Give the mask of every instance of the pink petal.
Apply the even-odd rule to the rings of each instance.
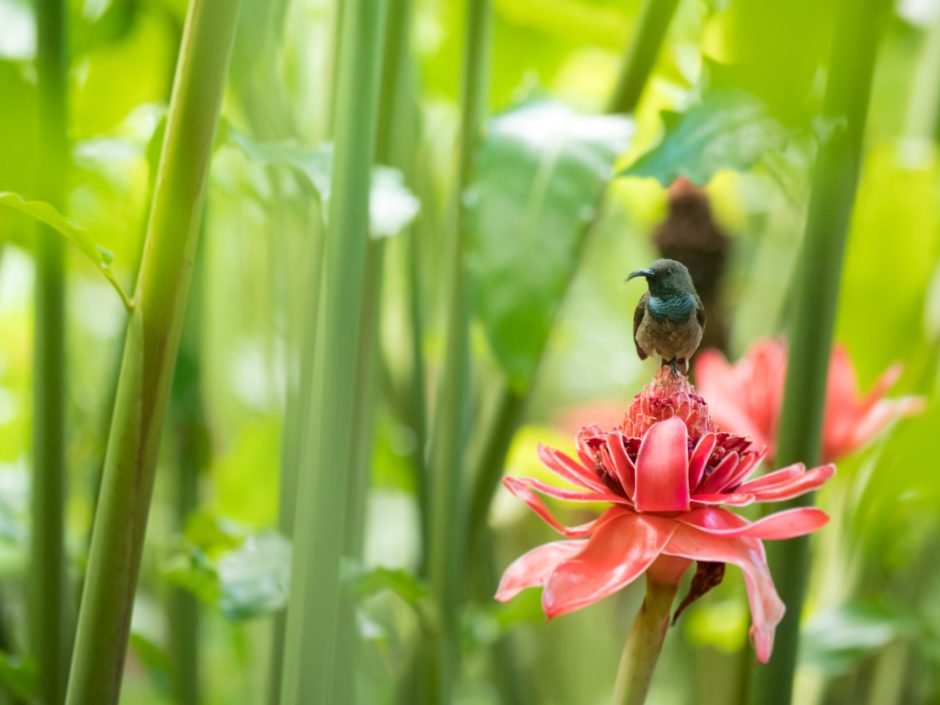
[[[507,602],[525,588],[543,586],[556,566],[580,552],[587,544],[587,540],[575,540],[573,541],[559,541],[538,546],[519,557],[505,570],[495,596],[498,601]]]
[[[636,462],[636,487],[634,498],[637,510],[644,512],[667,511],[683,511],[689,509],[688,432],[685,423],[676,416],[654,424],[643,437]]]
[[[761,451],[747,451],[742,454],[742,458],[734,472],[729,477],[722,489],[726,491],[739,486],[754,470],[764,458],[765,453],[762,449]]]
[[[677,521],[694,527],[713,535],[746,537],[758,539],[774,540],[791,538],[811,533],[821,528],[828,522],[829,518],[824,512],[816,508],[797,508],[770,515],[752,523],[726,510],[718,508],[704,508],[689,512],[677,517]]]
[[[776,485],[800,476],[805,470],[805,466],[801,463],[797,463],[772,472],[750,481],[746,482],[739,486],[738,491],[745,492],[752,492],[769,486]]]
[[[566,501],[579,502],[594,502],[627,503],[625,499],[608,490],[603,492],[595,492],[557,487],[533,478],[508,476],[504,478],[504,483],[511,492],[518,497],[522,487],[532,489],[542,494]]]
[[[557,566],[549,578],[542,594],[542,609],[549,618],[584,607],[621,589],[643,573],[659,555],[677,526],[675,522],[662,517],[639,515],[618,509],[597,527],[582,552]]]
[[[575,527],[566,527],[560,523],[527,483],[521,482],[521,478],[503,477],[503,484],[511,493],[523,501],[541,518],[554,529],[563,535],[570,538],[581,538],[589,535],[597,519]]]
[[[779,501],[795,497],[818,488],[835,474],[835,466],[830,464],[808,470],[796,478],[756,490],[749,490],[758,502]],[[739,491],[744,489],[743,485]]]
[[[724,504],[736,506],[745,506],[755,502],[755,494],[736,491],[732,493],[712,493],[694,494],[690,497],[693,502],[709,505],[719,505]]]
[[[545,467],[562,479],[582,488],[597,491],[607,491],[607,489],[594,473],[592,469],[586,468],[560,451],[539,444],[537,451],[538,457]]]
[[[717,439],[715,433],[707,433],[700,438],[689,460],[689,485],[693,490],[697,488],[702,478],[707,461],[716,445]]]
[[[596,425],[592,424],[584,427],[578,433],[576,437],[576,445],[578,457],[582,465],[586,468],[593,468],[595,464],[593,453],[588,441],[597,438],[603,438],[604,432]]]
[[[731,452],[725,456],[709,475],[704,480],[701,484],[700,492],[705,494],[709,493],[718,492],[725,488],[728,480],[734,473],[737,468],[741,458],[737,452]]]
[[[729,563],[739,566],[744,572],[752,619],[750,633],[757,655],[758,660],[765,663],[771,655],[775,628],[782,618],[785,611],[785,607],[776,592],[767,564],[763,548],[759,540],[741,537],[716,536],[685,525],[679,525],[663,552],[668,555],[674,555],[696,560]]]
[[[903,417],[921,412],[924,407],[924,400],[920,397],[905,397],[899,399],[883,400],[877,403],[862,416],[856,420],[845,436],[841,438],[826,439],[826,449],[823,459],[834,460],[856,451],[867,445],[888,428],[894,422]]]
[[[708,404],[711,417],[720,429],[749,437],[763,446],[768,445],[769,438],[753,419],[741,394],[741,384],[745,381],[734,367],[728,363],[718,351],[706,348],[697,355],[695,365],[695,376],[699,391]]]
[[[636,470],[634,465],[627,454],[623,442],[623,437],[621,433],[614,432],[608,435],[607,442],[608,451],[615,471],[618,479],[627,496],[632,497],[635,491],[635,482]]]

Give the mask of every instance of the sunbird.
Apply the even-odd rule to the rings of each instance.
[[[675,377],[687,373],[689,360],[701,342],[706,320],[704,308],[687,268],[679,262],[669,259],[658,259],[647,268],[633,271],[625,281],[638,277],[645,277],[649,291],[642,295],[634,312],[633,335],[637,353],[641,361],[654,354],[661,356],[663,366],[670,366]]]

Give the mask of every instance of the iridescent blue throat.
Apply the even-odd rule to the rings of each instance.
[[[666,296],[651,296],[648,300],[648,309],[653,316],[658,319],[664,318],[676,322],[680,322],[686,320],[690,314],[694,306],[694,302],[692,297],[689,293],[676,292]]]

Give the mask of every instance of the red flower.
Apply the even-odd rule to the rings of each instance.
[[[712,416],[718,427],[748,436],[768,448],[768,453],[772,458],[783,393],[787,362],[786,344],[780,340],[770,339],[758,343],[750,348],[744,358],[734,365],[727,362],[720,352],[711,349],[703,351],[697,356],[695,367],[696,380],[703,396],[707,399]],[[916,397],[908,397],[892,400],[882,398],[902,373],[899,364],[889,367],[865,396],[859,393],[854,369],[845,349],[837,345],[833,350],[830,363],[823,435],[823,462],[830,462],[850,454],[866,445],[898,418],[916,413],[922,409],[923,399]]]
[[[568,540],[541,545],[520,557],[506,569],[495,598],[505,603],[526,587],[544,586],[541,605],[549,618],[587,606],[617,591],[648,571],[655,580],[677,582],[694,559],[702,566],[732,563],[743,569],[752,616],[751,635],[759,660],[765,662],[771,654],[774,630],[785,612],[767,567],[762,539],[785,539],[813,532],[828,521],[827,515],[815,508],[792,509],[751,522],[719,506],[788,499],[821,486],[835,471],[831,465],[808,470],[799,464],[747,481],[763,455],[747,438],[713,430],[705,403],[683,377],[674,381],[666,369],[633,403],[621,428],[607,433],[596,427],[583,428],[578,437],[578,461],[556,450],[540,446],[539,457],[549,470],[578,489],[560,488],[526,477],[504,477],[504,485]],[[606,502],[611,505],[599,518],[577,527],[564,527],[551,513],[538,494],[575,502]]]

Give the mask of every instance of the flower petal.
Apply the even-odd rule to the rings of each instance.
[[[596,476],[592,470],[585,467],[560,451],[539,444],[537,451],[538,457],[545,467],[562,479],[577,486],[596,491],[606,491],[606,487]]]
[[[741,537],[716,536],[689,526],[679,525],[663,551],[666,555],[673,555],[701,561],[709,561],[735,564],[743,570],[747,589],[752,619],[750,633],[757,655],[758,660],[765,663],[771,655],[775,628],[784,615],[785,607],[776,592],[767,564],[762,544],[757,539]]]
[[[676,518],[679,522],[699,529],[713,535],[746,537],[758,539],[779,540],[805,535],[822,528],[830,520],[826,513],[816,508],[797,508],[784,511],[762,518],[752,523],[733,513],[720,508],[703,508],[683,514]]]
[[[690,501],[708,505],[720,505],[724,504],[736,506],[745,506],[755,502],[755,494],[736,491],[732,493],[713,493],[693,494]]]
[[[628,497],[632,497],[635,491],[635,485],[636,469],[626,452],[623,441],[623,435],[619,432],[613,432],[607,436],[607,446],[613,466],[613,468],[624,491]]]
[[[689,487],[694,491],[698,486],[702,479],[707,462],[716,444],[717,440],[715,433],[707,433],[700,438],[689,460]]]
[[[634,499],[637,510],[643,512],[666,511],[683,511],[689,509],[688,432],[685,423],[676,416],[654,424],[643,437],[636,462],[636,487]]]
[[[559,564],[579,553],[587,545],[587,540],[573,540],[571,541],[560,541],[544,544],[529,551],[518,558],[505,570],[495,596],[498,601],[507,602],[525,588],[543,586],[551,574]]]
[[[718,492],[725,488],[728,480],[734,473],[738,466],[741,459],[737,452],[731,452],[726,455],[713,470],[709,473],[701,484],[699,491],[704,494]]]
[[[510,492],[528,505],[544,521],[561,534],[570,538],[582,538],[589,535],[597,519],[575,527],[566,527],[559,522],[540,498],[536,494],[527,478],[503,477],[503,484]]]
[[[865,414],[855,419],[854,423],[844,436],[825,439],[824,460],[834,460],[856,451],[866,446],[893,423],[902,417],[922,412],[925,400],[921,397],[904,397],[898,399],[882,400],[867,410]]]
[[[802,475],[806,469],[804,463],[796,463],[786,467],[769,473],[744,483],[738,487],[738,491],[749,492],[775,485],[791,480]]]
[[[659,555],[678,525],[674,521],[661,517],[640,515],[617,509],[608,519],[598,525],[582,552],[557,566],[549,578],[542,595],[543,612],[550,618],[584,607],[621,589],[643,573]]]
[[[755,490],[746,489],[743,484],[737,491],[751,492],[757,502],[779,501],[795,497],[818,488],[835,474],[835,466],[830,464],[811,469],[794,478],[775,485],[768,486]]]
[[[695,375],[699,391],[707,402],[712,419],[720,429],[749,437],[761,445],[767,446],[773,439],[753,420],[741,393],[741,382],[745,381],[750,384],[759,384],[760,380],[750,379],[750,374],[743,378],[736,368],[728,363],[719,351],[712,349],[706,349],[697,354],[695,365]]]

